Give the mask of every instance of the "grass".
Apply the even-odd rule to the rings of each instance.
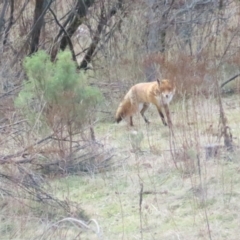
[[[130,128],[123,122],[118,125],[108,120],[114,114],[108,109],[115,105],[115,99],[120,96],[119,92],[125,93],[130,85],[137,82],[144,81],[142,65],[143,58],[141,33],[145,29],[143,25],[139,28],[138,22],[140,11],[136,10],[137,14],[127,14],[132,18],[132,22],[123,21],[122,30],[126,24],[129,29],[127,40],[117,46],[121,55],[111,51],[109,59],[104,56],[104,61],[97,59],[95,68],[101,67],[102,71],[106,71],[105,76],[97,76],[98,85],[106,92],[106,113],[101,114],[104,121],[98,121],[95,127],[96,138],[104,147],[114,153],[112,169],[89,175],[85,173],[77,176],[67,176],[50,180],[50,192],[63,201],[75,203],[67,217],[61,210],[29,200],[23,201],[10,199],[0,194],[0,239],[82,239],[87,240],[102,239],[106,240],[119,239],[133,239],[155,240],[186,239],[190,240],[201,239],[234,240],[239,238],[240,206],[239,143],[240,129],[239,125],[240,117],[239,111],[240,103],[239,95],[232,95],[228,94],[239,88],[239,83],[233,82],[224,87],[226,93],[223,99],[223,104],[236,147],[235,152],[230,153],[221,148],[216,156],[206,161],[204,145],[218,143],[223,144],[223,139],[219,139],[219,106],[213,97],[200,96],[186,99],[179,98],[174,100],[170,107],[174,126],[174,141],[171,141],[169,129],[164,127],[154,106],[146,114],[151,123],[148,127],[139,115],[134,118],[135,127]],[[182,59],[182,65],[178,62],[181,57],[176,62],[175,73],[170,67],[167,72],[170,78],[176,76],[181,83],[186,77],[187,83],[194,82],[193,75],[200,76],[208,69],[194,69],[193,62]],[[209,37],[215,36],[215,24],[211,27],[205,26],[194,31],[193,49],[199,50],[201,34],[204,40],[202,46],[209,42]],[[218,54],[222,56],[221,51],[230,53],[227,48],[235,46],[221,35],[218,39],[225,41],[220,43],[221,49],[214,53],[214,59],[219,59]],[[90,229],[82,228],[65,218],[71,218],[88,221],[89,217],[98,223],[89,224]],[[232,70],[233,63],[226,60],[224,71],[224,80],[231,76],[238,68],[236,62]],[[174,46],[167,51],[170,58],[175,59],[179,50],[174,36],[169,44]],[[12,139],[2,132],[2,154],[6,151],[4,143],[5,139],[12,143]],[[76,44],[77,38],[73,42],[76,53],[84,49],[87,41],[81,46]],[[13,34],[14,45],[17,50],[23,41]],[[30,11],[33,6],[28,6],[25,22],[29,22]],[[14,144],[15,148],[22,148],[23,140],[19,138],[19,142]],[[99,236],[94,232],[99,224],[101,230]],[[238,26],[237,14],[234,14],[234,24]],[[65,5],[60,3],[59,7],[69,8],[69,3]],[[210,59],[203,56],[207,66]],[[207,44],[210,52],[214,44]],[[9,166],[1,165],[1,170],[5,170]],[[229,32],[228,36],[229,40],[234,36]],[[15,165],[10,171],[14,174]],[[141,183],[144,190],[141,196]],[[8,146],[11,154],[13,147]],[[19,25],[15,25],[17,34]],[[54,30],[47,36],[54,35]],[[58,12],[60,20],[62,11]],[[230,22],[222,21],[224,25]],[[233,43],[238,44],[237,38]],[[61,224],[57,222],[65,219]],[[95,74],[91,72],[93,79]]]
[[[216,141],[218,128],[218,108],[214,99],[210,99],[207,104],[204,99],[189,100],[187,104],[180,101],[173,103],[171,107],[175,138],[175,149],[171,149],[169,142],[169,129],[164,127],[155,109],[151,108],[147,115],[152,123],[147,127],[139,115],[135,119],[135,128],[129,128],[123,121],[120,125],[113,123],[99,123],[95,128],[97,139],[108,148],[114,148],[115,156],[113,160],[115,167],[111,170],[92,175],[69,176],[51,180],[51,186],[53,193],[62,200],[67,201],[71,200],[83,209],[85,214],[97,222],[101,230],[101,238],[91,231],[97,227],[91,222],[89,230],[76,227],[70,222],[61,223],[56,229],[50,226],[59,219],[70,217],[87,221],[76,209],[71,210],[72,216],[62,216],[60,212],[55,216],[49,216],[41,221],[37,216],[42,211],[50,211],[50,209],[39,207],[38,214],[31,213],[22,207],[16,208],[19,202],[12,210],[8,202],[8,207],[2,207],[0,219],[0,225],[1,239],[52,239],[77,239],[78,233],[84,239],[102,239],[106,240],[119,239],[210,239],[237,239],[240,216],[239,212],[240,206],[240,185],[238,148],[234,153],[225,152],[222,148],[216,157],[206,161],[204,147],[206,143]],[[236,95],[223,99],[227,117],[232,130],[235,144],[239,143],[239,131],[238,122],[239,99]],[[140,215],[140,195],[141,183],[143,187],[142,200]],[[175,157],[175,164],[172,157],[171,150]],[[48,234],[42,235],[46,230]],[[213,129],[208,129],[211,124]],[[199,164],[197,155],[199,155]]]

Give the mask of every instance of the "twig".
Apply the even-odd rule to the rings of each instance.
[[[167,194],[167,191],[143,191],[142,194],[145,195],[155,194],[153,195],[158,194],[163,194],[161,195],[166,194]]]
[[[4,93],[4,94],[0,96],[0,99],[3,98],[16,90],[17,90],[23,86],[21,85],[11,90],[6,93]]]
[[[45,234],[53,227],[58,227],[58,224],[63,222],[67,221],[71,223],[75,226],[80,227],[84,227],[84,228],[89,230],[89,229],[93,231],[93,232],[97,234],[97,235],[100,240],[100,228],[98,223],[95,219],[91,219],[87,222],[85,222],[82,220],[80,220],[75,218],[67,217],[69,218],[65,218],[51,225],[44,233],[40,239],[44,239]],[[96,225],[97,229],[98,230],[95,230],[91,229],[88,225],[92,222]]]
[[[228,83],[232,81],[238,77],[239,75],[240,77],[240,73],[239,73],[235,75],[223,83],[222,83],[220,87],[222,88]]]
[[[1,125],[0,130],[3,129],[7,128],[8,127],[9,127],[20,124],[21,123],[26,122],[26,120],[21,120],[19,121],[8,125],[2,126]]]
[[[140,187],[139,198],[139,208],[140,222],[140,229],[141,239],[143,239],[143,234],[142,219],[142,207],[143,193],[143,183],[140,183]]]
[[[209,220],[206,208],[206,199],[204,190],[202,177],[201,172],[199,169],[199,175],[201,190],[203,193],[204,208],[204,212],[207,226],[209,239],[212,240],[211,231],[210,227]],[[199,168],[200,170],[200,158],[198,154],[197,157]]]
[[[75,62],[77,62],[76,55],[74,51],[74,49],[71,39],[69,35],[65,29],[60,23],[57,18],[56,14],[54,12],[51,8],[50,6],[49,9],[49,10],[53,16],[55,21],[56,21],[57,24],[61,29],[64,33],[67,39],[70,50],[72,54],[72,57]]]
[[[16,152],[18,153],[7,155],[5,156],[0,159],[0,164],[4,164],[9,162],[9,159],[17,157],[24,154],[27,150],[32,148],[51,138],[54,134],[52,134],[48,136],[29,146],[28,146],[24,149],[20,151]]]

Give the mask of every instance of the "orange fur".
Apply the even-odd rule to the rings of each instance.
[[[130,117],[130,125],[133,126],[132,119],[133,115],[140,111],[140,112],[146,123],[150,123],[149,122],[144,115],[144,113],[148,108],[150,103],[154,104],[157,108],[161,118],[164,125],[167,125],[164,116],[162,112],[162,107],[164,108],[167,118],[169,125],[173,124],[171,122],[168,106],[175,92],[175,85],[169,80],[165,79],[160,81],[158,80],[154,82],[139,83],[131,87],[120,104],[117,110],[115,118],[118,123],[125,118]]]

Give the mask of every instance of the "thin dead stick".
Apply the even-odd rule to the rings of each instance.
[[[240,73],[239,73],[235,75],[223,83],[222,83],[220,87],[222,88],[228,83],[232,81],[238,77],[239,75],[240,77]]]
[[[0,99],[5,97],[8,96],[8,95],[16,90],[17,90],[23,86],[21,85],[7,92],[0,96]]]
[[[44,239],[44,237],[49,230],[53,227],[55,227],[53,228],[59,227],[59,223],[65,222],[67,221],[71,223],[75,226],[79,227],[83,228],[82,227],[86,229],[91,230],[96,233],[99,239],[100,239],[100,228],[98,223],[95,219],[91,219],[87,222],[85,222],[79,219],[68,217],[69,218],[65,218],[51,225],[44,233],[40,239]],[[89,227],[89,225],[92,222],[96,225],[97,229],[98,230],[94,230]]]
[[[17,125],[21,123],[26,122],[26,120],[21,120],[19,121],[8,125],[2,126],[0,128],[1,129],[7,128],[12,126]]]
[[[177,170],[178,168],[175,157],[176,153],[175,138],[172,126],[170,129],[169,127],[169,134],[170,132],[169,141],[170,147],[170,151],[174,164]]]
[[[139,208],[140,222],[140,229],[141,239],[143,239],[143,234],[142,219],[142,207],[143,193],[143,183],[140,183],[140,187],[139,198]]]
[[[23,155],[27,150],[32,148],[36,146],[49,139],[51,139],[51,137],[55,134],[52,134],[48,136],[29,146],[27,147],[23,150],[16,152],[18,153],[8,155],[3,157],[4,158],[0,159],[0,164],[4,164],[4,163],[8,162],[9,159]]]
[[[209,220],[206,208],[206,203],[205,205],[206,201],[205,192],[204,193],[203,183],[202,176],[200,168],[200,158],[198,154],[197,157],[199,168],[199,173],[200,183],[201,189],[203,192],[204,207],[204,211],[206,222],[207,227],[208,231],[209,239],[212,240],[211,231],[210,227]]]

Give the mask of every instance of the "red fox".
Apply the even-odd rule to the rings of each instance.
[[[151,82],[139,83],[131,87],[120,104],[117,110],[115,118],[118,124],[124,118],[130,117],[130,125],[133,126],[133,115],[140,111],[143,118],[146,123],[149,123],[148,119],[146,118],[144,114],[147,109],[151,103],[156,106],[160,116],[164,125],[167,126],[167,125],[172,126],[168,105],[172,99],[175,92],[176,87],[171,81],[166,79],[162,80],[157,79],[157,81]],[[168,125],[162,112],[162,107],[164,108],[167,117]]]

